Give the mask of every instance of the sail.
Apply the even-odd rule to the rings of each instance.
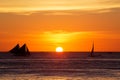
[[[18,55],[21,56],[25,56],[30,55],[30,53],[25,43],[19,50]]]
[[[93,42],[92,49],[90,55],[92,58],[94,55],[94,44]]]
[[[18,43],[17,45],[8,52],[13,53],[17,53],[18,52],[20,47]]]

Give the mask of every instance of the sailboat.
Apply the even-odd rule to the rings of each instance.
[[[90,55],[90,57],[94,57],[94,44],[93,42],[92,49]]]
[[[16,46],[12,48],[9,52],[13,54],[16,54],[19,50],[20,47],[18,43]]]
[[[29,50],[26,44],[25,43],[22,47],[18,46],[20,45],[18,44],[8,52],[12,53],[14,56],[29,56],[30,54]]]

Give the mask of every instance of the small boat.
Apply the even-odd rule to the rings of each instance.
[[[93,43],[91,52],[90,53],[90,57],[94,57],[94,43]]]
[[[12,53],[14,56],[29,56],[30,54],[29,50],[26,44],[25,43],[22,47],[18,46],[20,45],[18,44],[8,52]]]

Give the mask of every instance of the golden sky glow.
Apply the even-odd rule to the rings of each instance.
[[[120,51],[120,0],[0,0],[0,35],[1,37],[0,42],[1,46],[0,47],[0,51],[6,51],[18,43],[22,44],[27,43],[31,51],[55,51],[55,48],[59,46],[63,47],[65,52],[66,51],[87,51],[91,50],[91,46],[94,40],[95,46],[95,50],[98,51]]]
[[[96,0],[18,0],[20,1],[16,0],[10,0],[12,1],[6,0],[0,0],[0,11],[5,12],[17,12],[32,11],[47,10],[77,10],[75,9],[80,10],[93,10],[100,9],[111,8],[120,7],[120,1],[118,0],[98,0],[100,1]]]

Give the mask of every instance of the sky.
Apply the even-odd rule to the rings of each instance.
[[[120,0],[68,0],[0,0],[0,51],[8,51],[18,43],[22,46],[25,42],[27,44],[29,49],[32,51],[55,51],[55,48],[59,46],[63,47],[64,51],[90,51],[93,43],[94,42],[95,47],[95,51],[120,51]]]

